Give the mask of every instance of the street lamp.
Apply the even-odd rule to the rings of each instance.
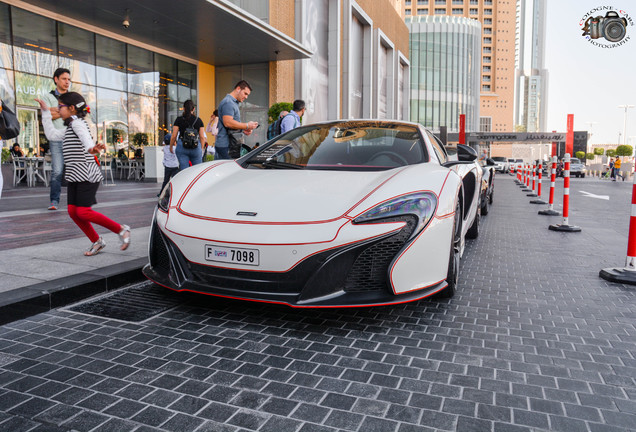
[[[623,139],[623,144],[626,144],[627,134],[626,135],[627,115],[627,110],[630,108],[634,108],[634,105],[629,105],[625,104],[627,105],[619,105],[618,108],[624,109],[624,120]]]

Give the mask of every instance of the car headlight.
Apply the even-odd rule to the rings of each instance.
[[[429,192],[421,192],[402,196],[382,203],[360,215],[353,220],[354,223],[364,223],[386,218],[409,214],[415,215],[418,219],[418,224],[411,237],[417,235],[428,223],[433,218],[437,203],[437,199],[435,195]]]
[[[167,212],[168,212],[170,202],[171,192],[171,185],[169,182],[164,188],[160,194],[158,201],[158,206],[162,211]]]

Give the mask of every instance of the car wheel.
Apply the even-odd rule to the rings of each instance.
[[[489,195],[488,202],[491,206],[493,202],[494,190],[494,186],[493,189],[491,191]]]
[[[581,178],[585,178],[585,174],[583,174],[582,173]]]
[[[481,214],[483,215],[487,215],[489,210],[489,201],[488,197],[484,197],[486,198],[481,202]]]
[[[448,268],[446,281],[448,286],[438,294],[439,297],[444,298],[450,298],[454,296],[458,282],[460,265],[461,241],[461,234],[462,230],[461,225],[462,221],[460,204],[456,205],[454,221],[452,241],[451,245]]]
[[[481,216],[480,212],[480,208],[478,208],[477,213],[472,224],[468,230],[465,236],[469,239],[476,239],[479,235],[479,225]]]

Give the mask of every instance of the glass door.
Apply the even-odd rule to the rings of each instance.
[[[17,115],[21,129],[19,136],[17,138],[19,144],[26,156],[32,156],[38,153],[40,140],[39,133],[38,110],[30,107],[17,106]]]

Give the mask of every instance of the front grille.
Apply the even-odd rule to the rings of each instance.
[[[392,261],[410,237],[417,224],[417,217],[409,215],[384,219],[373,222],[406,222],[406,224],[398,233],[379,242],[374,244],[363,251],[356,259],[346,279],[344,290],[348,292],[356,292],[386,290],[388,281],[388,268]]]
[[[168,252],[162,235],[159,229],[156,224],[153,224],[152,238],[151,249],[151,265],[156,269],[161,269],[166,271],[166,272],[170,270],[170,260]]]

